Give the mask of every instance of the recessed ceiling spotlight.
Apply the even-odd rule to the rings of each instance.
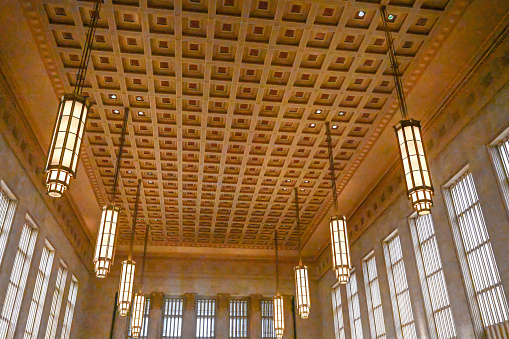
[[[153,175],[153,173],[151,172],[146,173],[149,175]]]
[[[288,190],[286,189],[288,188],[283,188],[284,191]]]
[[[132,174],[132,171],[127,171],[128,174]]]
[[[312,123],[308,126],[312,128],[316,127],[316,124],[315,123]]]
[[[322,110],[318,109],[314,112],[317,114],[321,114],[322,112]]]
[[[111,99],[117,99],[117,95],[115,94],[110,94],[109,97]]]
[[[338,125],[334,125],[333,124],[332,129],[337,129],[338,127]]]
[[[118,114],[121,112],[117,109],[116,109],[114,110],[113,111],[114,114]]]
[[[389,21],[393,21],[395,18],[396,17],[392,14],[389,14],[387,18]]]
[[[337,114],[340,116],[344,116],[346,113],[347,112],[341,111]]]
[[[142,111],[139,111],[138,114],[139,116],[143,116],[146,114]]]
[[[304,191],[304,189],[302,188],[299,190]]]
[[[291,180],[290,179],[286,179],[286,182],[290,182]]]
[[[149,184],[153,184],[154,182],[153,181],[149,181]]]
[[[360,11],[357,13],[358,17],[363,18],[364,17],[366,13],[364,11]]]
[[[308,180],[303,181],[306,183],[307,183],[311,182]]]
[[[136,99],[138,101],[142,101],[143,100],[141,96],[137,96]]]

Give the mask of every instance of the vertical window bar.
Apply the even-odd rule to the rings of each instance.
[[[216,299],[197,299],[197,333],[196,338],[203,339],[211,339],[215,338],[215,315]]]
[[[272,300],[262,300],[261,303],[262,335],[262,339],[271,339],[276,338],[275,334],[274,325],[274,321],[273,304]]]
[[[3,183],[0,187],[0,264],[3,260],[3,257],[10,232],[15,211],[16,210],[17,202],[14,198],[11,198],[11,194],[6,188],[2,187]]]
[[[67,299],[66,308],[62,328],[61,335],[61,339],[69,339],[73,320],[73,316],[76,303],[77,294],[78,290],[78,280],[73,276],[71,277],[71,281]]]
[[[141,331],[139,337],[136,338],[140,339],[148,339],[148,335],[149,317],[151,301],[150,298],[146,297],[145,300],[145,305],[144,310],[143,321]],[[127,318],[127,339],[134,339],[131,332],[131,314],[129,314]]]
[[[41,257],[35,285],[33,291],[30,309],[26,324],[24,335],[25,339],[37,338],[43,309],[46,297],[47,289],[51,273],[54,255],[54,250],[47,242],[43,249]]]
[[[472,174],[468,171],[449,187],[454,215],[454,225],[459,231],[461,243],[459,247],[463,249],[470,278],[473,285],[473,291],[479,308],[481,320],[486,331],[490,331],[509,333],[508,329],[509,311],[505,295],[489,237],[474,183]]]
[[[442,263],[437,243],[436,236],[431,214],[418,216],[414,218],[410,218],[409,222],[415,250],[418,268],[428,320],[431,328],[430,331],[435,338],[442,339],[448,339],[457,338],[456,331],[450,304],[448,292],[443,270]]]
[[[350,281],[346,284],[348,305],[350,317],[351,329],[352,339],[363,339],[362,323],[361,319],[360,306],[358,294],[358,289],[356,275],[356,271],[351,271]]]
[[[417,338],[409,291],[399,235],[397,233],[384,242],[384,250],[390,288],[393,310],[398,338],[409,339]]]
[[[60,310],[63,298],[67,275],[68,270],[66,265],[61,260],[57,275],[56,284],[53,295],[51,307],[45,336],[45,339],[52,339],[56,338],[56,334],[60,312]]]
[[[366,257],[363,261],[364,276],[366,289],[367,299],[371,332],[373,338],[386,338],[386,333],[384,319],[379,287],[377,270],[376,267],[375,255],[373,253]]]
[[[334,319],[335,335],[335,339],[345,339],[345,333],[344,326],[343,313],[341,297],[340,284],[336,284],[332,289],[332,297],[333,313]]]
[[[38,232],[37,228],[27,219],[23,227],[9,281],[2,311],[0,318],[0,337],[9,339],[13,338],[16,327],[19,314],[32,259]]]
[[[165,303],[163,315],[163,328],[162,339],[181,339],[182,334],[182,326],[184,298],[166,298]]]
[[[233,338],[248,339],[248,300],[231,299],[229,304],[230,308],[230,333],[229,338]]]

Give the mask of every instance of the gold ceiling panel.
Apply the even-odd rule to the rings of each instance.
[[[336,164],[340,179],[351,168],[369,139],[380,133],[380,125],[393,100],[394,83],[386,54],[387,46],[378,11],[379,1],[191,0],[106,0],[102,7],[85,90],[95,103],[88,121],[85,146],[100,188],[96,193],[100,203],[105,203],[113,185],[114,167],[122,124],[123,106],[130,106],[132,114],[121,172],[119,200],[128,212],[121,215],[119,242],[128,243],[137,178],[144,179],[137,233],[138,242],[144,235],[144,224],[151,224],[150,241],[153,245],[207,246],[265,248],[272,246],[273,232],[277,229],[285,247],[295,248],[297,241],[292,189],[298,186],[306,239],[310,236],[331,198],[324,122],[331,121]],[[70,90],[74,83],[93,3],[89,1],[49,1],[36,4],[65,86]],[[390,0],[388,4],[398,57],[405,77],[415,66],[426,46],[431,44],[449,4],[443,0]]]

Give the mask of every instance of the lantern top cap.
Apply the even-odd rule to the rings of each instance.
[[[333,220],[346,220],[346,217],[343,215],[335,215],[330,217],[332,221]]]
[[[87,106],[91,106],[91,103],[89,97],[86,97],[80,94],[73,92],[67,92],[69,93],[65,93],[62,97],[62,100],[70,100],[74,99],[85,104]]]
[[[294,270],[303,269],[303,268],[306,269],[308,268],[307,265],[300,264],[296,266],[295,265]]]
[[[421,121],[410,118],[411,119],[407,119],[399,121],[394,127],[397,131],[398,130],[404,127],[410,126],[414,126],[421,127],[420,122]]]

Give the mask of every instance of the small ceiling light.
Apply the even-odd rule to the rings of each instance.
[[[308,180],[303,181],[306,183],[307,183],[311,182]]]
[[[127,171],[128,174],[132,174],[132,171],[128,170],[130,171]]]
[[[347,113],[345,111],[341,111],[337,114],[340,116],[343,116]]]
[[[115,94],[110,94],[109,97],[111,99],[117,99],[117,95]]]
[[[142,111],[139,111],[138,114],[139,116],[143,116],[146,114]]]
[[[363,11],[359,11],[357,15],[359,16],[357,17],[363,18],[364,17],[366,13]]]
[[[149,184],[153,184],[154,182],[153,181],[149,181]]]
[[[387,18],[389,21],[393,21],[395,18],[395,16],[391,14],[390,13],[387,17]]]
[[[338,127],[338,125],[334,125],[333,124],[332,129],[337,129]]]
[[[304,189],[302,188],[299,190],[304,191]]]
[[[146,174],[150,175],[153,175],[153,172],[149,172]]]
[[[315,113],[317,114],[321,114],[322,112],[322,110],[318,109],[317,109]]]
[[[284,191],[288,190],[286,189],[288,188],[283,188]]]
[[[286,179],[286,182],[291,182],[291,180],[290,179]]]
[[[316,124],[315,123],[312,123],[308,126],[312,128],[316,127]]]
[[[136,99],[138,101],[142,101],[143,100],[141,96],[137,96]]]
[[[113,111],[114,114],[118,114],[121,112],[117,109],[116,109],[114,110]]]

